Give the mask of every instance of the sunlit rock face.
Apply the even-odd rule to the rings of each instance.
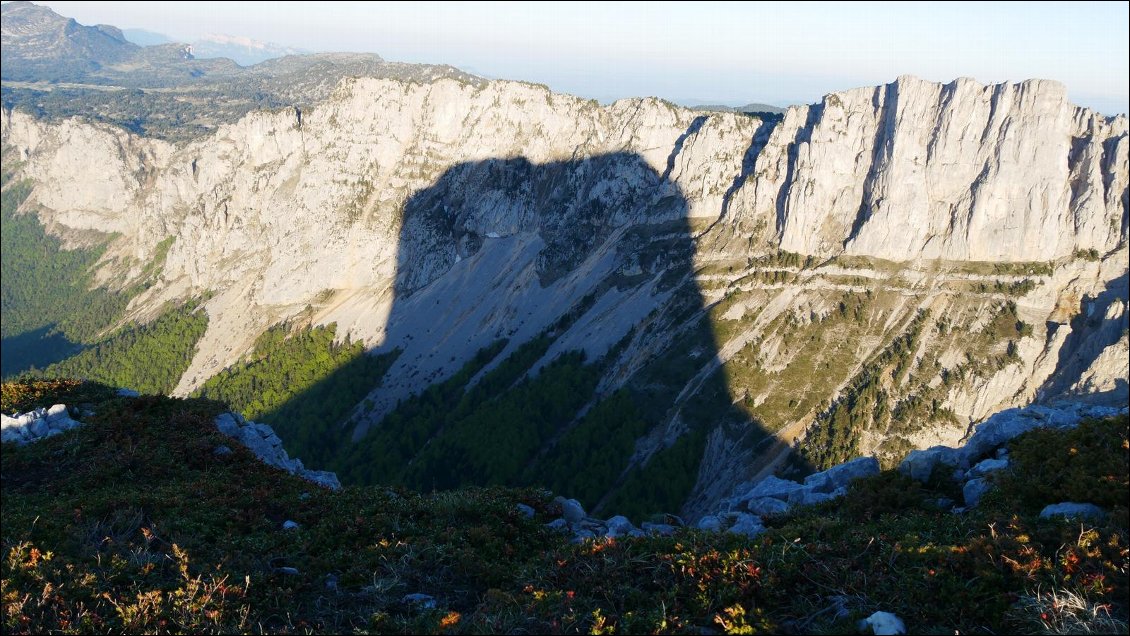
[[[783,123],[775,128],[758,163],[757,186],[744,205],[745,215],[776,218],[781,249],[807,254],[856,254],[900,261],[916,258],[986,261],[1034,261],[1069,255],[1075,250],[1094,248],[1104,252],[1117,247],[1125,234],[1127,138],[1126,118],[1109,118],[1069,104],[1062,84],[1040,80],[985,86],[965,78],[943,85],[904,76],[892,84],[829,94],[820,104],[790,109]]]

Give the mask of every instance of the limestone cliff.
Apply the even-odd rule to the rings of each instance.
[[[1127,174],[1127,119],[1106,117],[1068,103],[1063,85],[1041,80],[985,86],[965,78],[943,85],[903,76],[891,84],[830,94],[818,105],[790,109],[758,155],[751,185],[735,198],[733,223],[774,227],[780,248],[805,254],[832,255],[844,253],[902,261],[918,258],[987,261],[1035,261],[1067,256],[1077,249],[1113,250],[1126,236]]]

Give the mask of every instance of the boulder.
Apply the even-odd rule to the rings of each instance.
[[[1008,459],[994,459],[990,458],[982,461],[971,468],[968,474],[974,478],[983,476],[989,473],[1001,470],[1008,467],[1009,463]]]
[[[1051,518],[1055,516],[1074,517],[1089,519],[1100,520],[1105,517],[1106,513],[1102,508],[1090,503],[1063,502],[1057,504],[1047,505],[1040,513],[1040,518]]]
[[[287,520],[283,522],[282,527],[283,530],[295,530],[300,527],[298,523],[292,520]]]
[[[672,525],[676,527],[683,527],[686,525],[684,521],[680,516],[668,513],[663,515],[663,523]]]
[[[596,539],[596,534],[592,530],[586,529],[581,529],[576,532],[571,540],[571,543],[578,544],[586,541]]]
[[[756,484],[754,487],[741,497],[741,500],[749,501],[756,498],[771,497],[783,500],[787,500],[792,492],[805,488],[802,484],[770,475]]]
[[[274,466],[279,467],[281,463],[277,451],[252,428],[241,428],[239,434],[238,439],[257,456],[266,463]]]
[[[716,515],[706,515],[697,522],[696,527],[701,530],[712,531],[717,532],[721,530],[721,521]]]
[[[617,515],[607,520],[606,524],[607,528],[606,535],[612,537],[625,535],[636,529],[629,519],[623,516]]]
[[[63,418],[69,418],[66,406],[63,404],[55,404],[48,409],[44,418],[49,422],[51,422]]]
[[[977,506],[984,494],[991,490],[991,485],[987,479],[982,477],[973,479],[966,483],[963,488],[963,496],[966,506],[970,508]]]
[[[640,525],[644,533],[665,536],[670,536],[674,534],[676,530],[675,526],[668,524],[644,522]]]
[[[546,527],[554,530],[561,531],[566,531],[568,528],[568,523],[565,519],[561,518],[545,524]]]
[[[573,523],[578,523],[584,519],[586,515],[584,510],[580,503],[574,499],[568,499],[561,497],[557,497],[554,501],[560,505],[562,509],[562,514],[566,521]]]
[[[742,535],[753,538],[763,533],[765,529],[761,522],[760,518],[754,515],[746,513],[737,513],[737,517],[733,524],[726,529],[727,532]]]
[[[531,507],[525,504],[519,503],[515,505],[517,510],[524,518],[530,519],[534,518],[535,514],[535,510]]]
[[[605,523],[597,519],[590,518],[586,518],[579,522],[572,524],[577,528],[582,528],[591,530],[598,534],[603,534],[606,529]]]
[[[815,492],[829,493],[841,487],[845,487],[852,481],[859,478],[879,474],[881,469],[877,460],[873,457],[861,457],[833,467],[821,472],[810,475],[804,480],[804,485],[812,488]]]
[[[957,466],[962,462],[962,455],[955,449],[944,446],[935,446],[925,450],[912,450],[899,465],[899,471],[905,475],[919,482],[925,482],[929,480],[933,472],[938,465]]]
[[[232,454],[233,450],[229,447],[225,445],[220,445],[213,450],[213,454],[217,456],[222,456]]]
[[[782,514],[788,511],[790,507],[789,503],[772,497],[762,497],[749,501],[748,508],[751,513],[762,517]]]
[[[0,414],[0,430],[5,430],[11,428],[20,427],[24,424],[18,419],[4,414]]]
[[[307,480],[333,491],[340,491],[342,486],[336,473],[329,471],[307,470],[302,470],[299,476]]]
[[[819,504],[837,498],[840,494],[819,492],[806,488],[792,492],[789,497],[789,504],[795,506],[807,506]]]
[[[126,388],[119,388],[115,394],[120,397],[139,397],[140,393],[134,390]]]
[[[49,430],[49,427],[45,419],[40,418],[33,421],[27,428],[30,434],[30,437],[35,438],[46,436]]]
[[[972,463],[989,454],[1021,434],[1040,427],[1071,427],[1077,425],[1082,415],[1082,408],[1057,409],[1040,405],[1033,405],[1026,408],[1013,408],[998,412],[982,422],[960,450],[967,463]]]
[[[892,613],[881,611],[877,611],[867,618],[860,621],[858,625],[859,630],[866,633],[869,630],[877,636],[890,636],[906,634],[906,627],[902,620]]]
[[[270,426],[262,423],[248,422],[246,426],[254,430],[264,439],[270,441],[278,439],[276,434]]]

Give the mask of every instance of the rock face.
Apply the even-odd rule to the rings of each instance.
[[[1069,105],[1063,85],[1041,80],[986,86],[964,78],[944,85],[902,76],[892,84],[831,94],[815,106],[790,109],[758,158],[756,183],[744,213],[779,218],[780,248],[804,254],[833,255],[842,252],[899,261],[915,258],[988,261],[1036,261],[1069,254],[1076,249],[1112,250],[1125,235],[1127,120],[1107,118]]]
[[[216,417],[215,424],[222,433],[239,441],[265,463],[281,469],[331,490],[341,490],[341,484],[336,474],[332,472],[307,469],[299,458],[291,459],[282,445],[282,441],[268,425],[245,420],[239,413],[227,412]]]
[[[208,329],[175,393],[185,395],[247,352],[264,329],[288,318],[329,325],[380,352],[400,351],[378,390],[350,414],[357,440],[405,399],[456,373],[480,349],[506,338],[500,361],[541,333],[556,337],[530,375],[564,352],[582,350],[590,361],[615,352],[598,384],[597,397],[610,395],[708,320],[711,342],[681,355],[694,372],[670,390],[666,414],[637,439],[628,468],[639,468],[688,432],[687,411],[725,376],[722,401],[746,422],[712,423],[683,512],[695,519],[715,509],[740,483],[758,481],[800,443],[834,419],[820,404],[852,404],[852,389],[873,378],[891,410],[862,426],[858,453],[896,462],[907,449],[957,443],[969,425],[1003,409],[1085,393],[1101,404],[1126,401],[1128,122],[1071,106],[1059,84],[1041,81],[985,86],[963,79],[944,85],[904,77],[889,85],[830,94],[818,105],[789,109],[777,125],[735,113],[701,114],[652,99],[623,100],[606,106],[517,82],[346,80],[313,107],[251,113],[204,139],[177,145],[74,119],[51,124],[14,110],[0,118],[5,154],[21,161],[17,176],[37,183],[26,207],[64,239],[92,231],[116,233],[98,281],[124,287],[140,276],[160,241],[175,236],[159,280],[130,304],[130,316],[153,316],[165,302],[209,291]],[[900,342],[902,361],[871,369]],[[778,436],[777,446],[757,444],[756,429]]]

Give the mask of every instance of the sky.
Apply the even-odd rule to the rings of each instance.
[[[851,2],[762,3],[752,2],[566,2],[558,3],[486,2],[268,2],[45,2],[41,3],[84,24],[103,23],[158,32],[185,42],[212,33],[242,36],[309,50],[374,52],[392,61],[446,63],[483,76],[545,83],[555,90],[606,101],[623,97],[658,96],[683,104],[812,103],[830,91],[887,83],[905,73],[940,82],[968,76],[984,83],[1040,78],[1063,81],[1073,102],[1110,114],[1130,111],[1130,2],[919,3]]]

